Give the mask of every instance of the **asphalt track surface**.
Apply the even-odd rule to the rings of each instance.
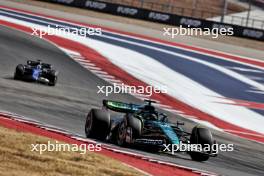
[[[102,95],[95,93],[98,91],[97,86],[109,84],[97,77],[74,61],[61,51],[51,44],[43,40],[15,30],[4,27],[0,27],[0,86],[0,109],[20,114],[53,126],[59,127],[75,134],[84,136],[84,126],[86,114],[91,107],[99,107],[102,99],[107,98]],[[153,154],[131,149],[127,150],[155,157],[164,161],[168,161],[186,166],[202,169],[224,175],[263,175],[264,160],[263,162],[264,154],[263,145],[225,134],[214,132],[217,141],[221,143],[235,143],[235,150],[232,152],[221,152],[217,158],[211,158],[209,161],[202,163],[191,161],[187,155],[168,156],[163,154]],[[58,83],[55,88],[39,84],[17,81],[13,80],[13,75],[16,64],[23,63],[28,59],[35,59],[37,58],[53,64],[60,72]],[[129,95],[117,95],[108,98],[117,100],[133,102],[139,102],[135,98]],[[186,123],[187,130],[190,131],[194,123],[179,117],[178,118]]]

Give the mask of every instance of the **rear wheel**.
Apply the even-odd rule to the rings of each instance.
[[[127,129],[127,121],[125,117],[124,119],[118,126],[116,136],[116,141],[117,145],[121,146],[125,146],[126,141]]]
[[[142,121],[139,119],[133,116],[128,116],[128,126],[132,128],[132,130],[133,138],[137,138],[141,136],[142,130]]]
[[[24,72],[24,66],[21,64],[19,64],[16,68],[14,75],[14,79],[17,80],[22,79]]]
[[[106,110],[96,109],[91,109],[91,110],[88,114],[86,119],[85,130],[86,136],[90,138],[93,138],[101,140],[105,140],[108,134],[109,134],[110,126],[110,114]]]
[[[116,139],[116,143],[120,146],[125,146],[128,140],[131,142],[132,142],[132,140],[140,137],[141,136],[142,128],[142,124],[141,120],[140,120],[132,115],[128,114],[127,114],[122,121],[118,126],[116,132],[115,131]],[[127,140],[126,138],[127,136],[128,138]]]
[[[211,147],[214,142],[212,135],[209,129],[202,127],[197,126],[193,128],[190,140],[191,145],[192,144],[201,144],[201,145],[204,149],[205,145],[206,145]],[[192,160],[199,161],[204,161],[208,160],[210,156],[208,155],[212,152],[210,151],[209,150],[208,154],[204,153],[194,152],[190,152],[190,157],[191,155]]]

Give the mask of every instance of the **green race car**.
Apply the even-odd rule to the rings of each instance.
[[[209,129],[199,126],[195,126],[192,131],[192,133],[185,132],[181,126],[185,124],[177,122],[176,124],[168,123],[168,118],[166,114],[158,112],[152,104],[155,101],[145,100],[145,104],[141,105],[108,100],[103,100],[103,105],[102,109],[91,109],[86,118],[85,131],[87,137],[110,142],[115,143],[120,146],[131,146],[154,152],[169,152],[173,153],[176,151],[181,151],[179,147],[184,146],[186,153],[190,154],[191,158],[196,161],[203,161],[208,160],[210,156],[217,156],[212,151],[212,146],[216,143]],[[111,115],[111,111],[118,112]]]

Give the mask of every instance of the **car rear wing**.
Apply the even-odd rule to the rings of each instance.
[[[103,107],[106,107],[104,108],[109,109],[116,112],[127,113],[132,113],[140,109],[141,106],[139,105],[128,103],[121,102],[109,100],[103,100]]]

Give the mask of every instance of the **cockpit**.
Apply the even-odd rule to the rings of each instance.
[[[144,107],[142,108],[140,113],[142,117],[146,120],[158,120],[158,112],[156,111],[154,106],[148,105],[144,105],[146,106],[142,106]]]
[[[156,111],[155,107],[150,104],[155,101],[147,100],[148,101],[144,100],[149,103],[140,108],[140,112],[139,110],[138,114],[139,115],[144,119],[147,120],[157,120],[165,122],[167,122],[167,115],[163,113],[158,113],[160,112]]]

